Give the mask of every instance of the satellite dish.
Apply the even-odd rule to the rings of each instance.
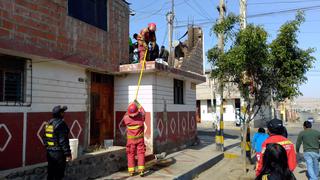
[[[174,40],[173,43],[172,43],[174,48],[177,47],[180,43],[180,41],[178,40]]]

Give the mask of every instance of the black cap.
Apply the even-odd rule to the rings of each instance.
[[[62,109],[60,105],[57,106],[55,106],[52,111],[52,114],[58,114],[62,112],[64,112],[68,109],[67,106],[63,106]]]
[[[270,133],[278,134],[282,134],[283,129],[284,125],[283,127],[283,121],[276,118],[275,118],[271,120],[267,123],[267,127]]]

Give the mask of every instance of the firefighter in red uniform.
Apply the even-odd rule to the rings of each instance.
[[[296,154],[293,143],[285,137],[283,135],[286,130],[281,120],[277,119],[273,119],[267,123],[268,132],[270,136],[263,142],[262,147],[261,156],[257,162],[256,173],[257,177],[259,175],[262,169],[263,163],[263,154],[266,148],[267,144],[272,143],[277,143],[283,146],[287,152],[288,162],[289,169],[293,172],[296,167],[297,164],[296,159]]]
[[[136,101],[135,101],[131,103],[130,103],[128,107],[127,113],[124,117],[124,122],[127,127],[127,143],[126,148],[128,163],[128,171],[130,176],[134,176],[135,166],[135,157],[137,151],[138,161],[138,171],[141,177],[142,176],[144,175],[145,163],[145,153],[146,147],[144,143],[144,129],[145,115],[145,111],[143,107]]]
[[[148,49],[148,45],[151,41],[152,47],[152,49],[155,49],[156,45],[156,37],[155,33],[156,29],[156,24],[154,23],[149,23],[147,28],[142,29],[139,34],[137,38],[138,42],[139,58],[140,63],[142,63],[144,59],[145,55],[145,53]],[[147,59],[148,59],[148,54],[147,57],[146,55]]]

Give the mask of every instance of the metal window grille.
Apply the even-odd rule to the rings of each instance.
[[[14,56],[0,54],[0,106],[31,106],[32,96],[32,67],[31,60]]]

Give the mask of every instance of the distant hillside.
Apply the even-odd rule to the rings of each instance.
[[[294,101],[292,104],[293,108],[304,109],[320,109],[320,98],[312,98],[304,97],[300,97],[295,100]]]

